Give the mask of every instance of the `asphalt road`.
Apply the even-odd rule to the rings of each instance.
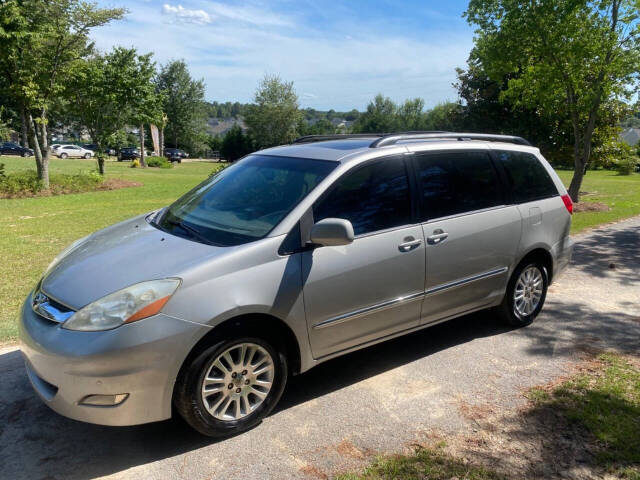
[[[640,216],[578,237],[572,267],[551,287],[543,313],[531,327],[517,330],[506,329],[487,313],[471,315],[328,362],[291,381],[277,411],[256,428],[240,436],[217,442],[199,436],[177,419],[149,425],[121,428],[95,426],[69,420],[50,411],[34,394],[26,377],[20,352],[14,347],[0,349],[0,479],[84,479],[104,477],[117,479],[322,478],[363,466],[376,454],[402,451],[415,442],[422,442],[435,432],[447,436],[473,427],[473,411],[487,405],[505,411],[516,410],[525,403],[523,390],[565,375],[584,353],[605,348],[631,353],[640,351]]]

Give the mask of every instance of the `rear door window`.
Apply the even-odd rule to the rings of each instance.
[[[546,169],[535,155],[526,152],[508,151],[495,151],[496,154],[504,170],[513,203],[524,203],[543,199],[558,195],[557,189],[554,183]]]
[[[347,173],[336,181],[329,194],[314,206],[314,220],[318,221],[327,218],[340,218],[348,220],[352,223],[355,235],[360,235],[401,226],[411,223],[411,203],[409,185],[405,164],[402,158],[390,158],[357,168]]]
[[[420,188],[421,208],[421,220],[425,221],[503,205],[504,201],[501,186],[497,172],[487,152],[445,152],[420,155],[416,158],[417,176]]]

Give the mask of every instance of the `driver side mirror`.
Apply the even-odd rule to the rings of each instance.
[[[311,243],[321,246],[335,246],[346,245],[352,243],[354,239],[354,234],[353,227],[350,221],[344,219],[334,218],[326,218],[314,224],[310,233],[310,239]]]

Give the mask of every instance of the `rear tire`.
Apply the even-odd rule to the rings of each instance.
[[[26,158],[30,156],[28,152],[23,152],[22,157]]]
[[[548,273],[546,267],[538,261],[532,259],[522,263],[515,269],[509,281],[505,295],[501,305],[497,307],[497,313],[504,322],[515,327],[522,327],[531,324],[543,308],[548,286]]]
[[[216,438],[227,437],[249,430],[258,424],[273,410],[283,393],[287,380],[288,365],[286,356],[264,339],[256,337],[231,336],[203,349],[194,355],[190,356],[182,367],[177,379],[174,391],[174,406],[188,424],[203,435]],[[273,365],[267,371],[261,372],[265,365]],[[207,382],[209,390],[205,390],[205,378]]]
[[[91,158],[91,154],[88,153],[84,155],[85,160],[86,159],[90,159]]]
[[[60,153],[60,158],[62,159],[66,159],[68,155],[66,153],[62,153],[61,155]]]

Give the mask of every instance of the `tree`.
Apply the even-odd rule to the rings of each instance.
[[[250,107],[246,115],[245,120],[250,135],[258,148],[264,148],[289,143],[297,137],[297,126],[303,115],[299,109],[298,98],[294,90],[293,83],[282,81],[279,76],[265,75],[255,94],[254,100],[255,104]]]
[[[157,89],[163,96],[162,108],[167,117],[167,122],[164,133],[165,141],[176,148],[181,147],[193,152],[199,148],[199,144],[205,140],[206,112],[207,108],[204,98],[205,85],[203,80],[194,80],[191,76],[184,60],[176,60],[168,63],[162,67],[157,77]]]
[[[11,129],[7,121],[5,121],[5,110],[4,106],[0,105],[0,141],[10,140]]]
[[[481,62],[476,59],[470,59],[465,70],[457,68],[457,81],[454,85],[462,103],[459,108],[455,129],[472,132],[504,134],[524,137],[538,147],[550,161],[564,166],[572,163],[570,152],[567,159],[567,146],[571,141],[571,127],[568,115],[560,110],[550,114],[537,108],[511,102],[502,92],[508,88],[509,80],[515,76],[511,73],[497,80],[490,78]]]
[[[424,120],[421,127],[425,130],[444,131],[455,131],[466,130],[460,127],[464,112],[462,105],[456,102],[444,102],[438,104],[430,110],[425,113]]]
[[[379,94],[369,103],[365,112],[361,114],[354,124],[353,132],[368,133],[384,133],[397,131],[398,127],[397,114],[398,109],[396,104],[389,98]]]
[[[252,151],[251,144],[249,139],[238,125],[234,125],[225,135],[220,146],[220,153],[222,158],[230,161],[234,161],[246,155]]]
[[[478,27],[476,41],[471,58],[482,63],[491,79],[500,80],[513,73],[501,95],[515,105],[539,109],[543,115],[552,115],[556,112],[565,112],[569,117],[572,130],[574,174],[568,191],[573,201],[578,202],[581,183],[590,159],[594,132],[604,106],[614,98],[628,98],[631,93],[630,85],[637,84],[640,67],[640,6],[636,0],[539,0],[528,2],[513,0],[471,0],[465,15],[468,21]]]
[[[7,0],[0,3],[0,72],[7,77],[11,92],[25,115],[31,144],[34,149],[38,176],[45,188],[49,188],[49,175],[48,171],[49,155],[47,135],[48,113],[51,103],[59,96],[74,73],[74,65],[92,51],[93,46],[89,39],[90,30],[124,16],[125,10],[118,8],[100,8],[96,5],[79,0],[50,0],[46,2],[35,0]]]
[[[68,86],[66,94],[70,99],[69,105],[70,115],[76,122],[87,129],[93,142],[98,146],[97,160],[100,173],[104,175],[104,151],[127,125],[144,123],[153,120],[159,111],[158,100],[152,80],[155,70],[154,64],[151,60],[151,54],[138,55],[135,49],[117,47],[111,52],[104,55],[96,55],[88,60],[77,65],[73,77]]]

